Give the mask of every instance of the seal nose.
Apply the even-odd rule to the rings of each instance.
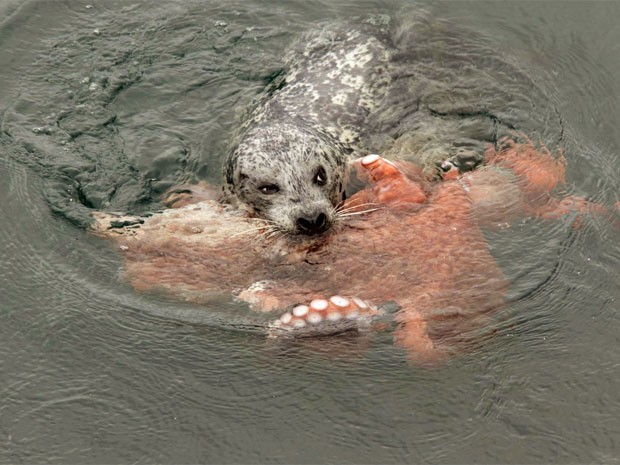
[[[321,233],[328,229],[328,225],[327,216],[323,213],[319,213],[315,218],[311,219],[301,217],[297,219],[297,225],[300,233],[308,235],[312,235]]]

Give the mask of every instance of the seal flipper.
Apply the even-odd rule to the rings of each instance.
[[[439,180],[450,180],[456,178],[462,174],[475,170],[484,163],[485,159],[484,155],[473,150],[464,150],[447,159],[436,164],[434,179]]]

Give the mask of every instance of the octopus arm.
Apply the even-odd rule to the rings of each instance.
[[[472,210],[483,226],[506,225],[521,217],[532,217],[548,219],[557,219],[571,215],[576,215],[575,225],[580,224],[584,214],[605,214],[609,211],[601,205],[588,201],[584,197],[570,195],[565,192],[565,160],[562,153],[552,154],[544,145],[536,146],[529,138],[522,142],[516,142],[512,139],[503,139],[500,143],[499,148],[489,147],[485,155],[486,165],[478,169],[456,177],[454,182],[459,182],[467,192],[472,205]]]

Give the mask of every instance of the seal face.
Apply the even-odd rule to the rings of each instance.
[[[252,214],[270,221],[273,227],[286,233],[314,235],[328,230],[334,222],[335,208],[343,199],[343,190],[346,183],[347,160],[356,149],[360,138],[360,129],[386,84],[385,69],[389,56],[387,49],[375,36],[358,31],[332,28],[322,30],[303,41],[289,53],[287,60],[289,71],[272,89],[263,96],[244,124],[224,166],[225,199]]]
[[[225,171],[228,188],[239,206],[254,215],[270,220],[275,228],[288,232],[313,235],[329,229],[334,220],[334,207],[342,200],[347,154],[346,148],[329,136],[300,122],[269,122],[251,129],[230,157]]]

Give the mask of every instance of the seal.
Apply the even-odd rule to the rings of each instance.
[[[290,51],[286,60],[288,72],[277,80],[261,99],[242,126],[234,145],[224,164],[225,200],[255,216],[268,220],[277,228],[287,233],[311,235],[322,233],[334,225],[336,206],[343,201],[347,176],[347,162],[359,148],[361,132],[364,122],[381,98],[389,84],[388,71],[391,53],[377,32],[331,27],[306,37]]]

